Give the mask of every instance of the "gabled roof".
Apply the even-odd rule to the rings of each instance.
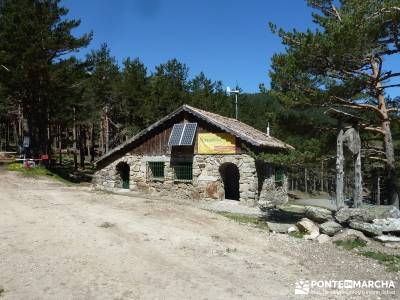
[[[170,119],[183,112],[186,112],[204,121],[217,127],[223,131],[231,134],[237,138],[246,142],[256,147],[265,148],[272,148],[284,150],[291,149],[295,149],[290,145],[285,143],[275,138],[270,136],[263,132],[233,118],[224,117],[220,115],[206,111],[187,105],[183,105],[175,111],[153,124],[122,144],[114,148],[105,154],[96,161],[96,164],[113,155],[114,154],[122,152],[129,149],[130,145],[159,126],[160,126]]]

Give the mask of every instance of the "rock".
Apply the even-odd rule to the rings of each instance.
[[[400,218],[400,211],[396,207],[392,206],[375,206],[366,206],[359,208],[343,208],[338,211],[335,215],[336,220],[340,223],[346,223],[352,221],[350,220],[355,220],[365,222],[371,222],[375,219],[396,218]]]
[[[368,243],[369,241],[369,240],[362,232],[352,229],[350,229],[346,228],[335,235],[332,239],[332,241],[336,241],[343,240],[341,241],[348,240],[360,240],[364,241]]]
[[[200,200],[201,198],[201,196],[199,192],[197,191],[192,191],[191,194],[191,198],[194,200]]]
[[[278,233],[287,233],[289,229],[289,228],[293,227],[293,224],[281,223],[267,222],[267,223],[269,230]]]
[[[388,218],[384,219],[375,219],[373,220],[373,224],[377,225],[381,230],[383,232],[400,232],[400,219],[396,218]]]
[[[260,193],[258,204],[259,208],[263,211],[273,208],[279,205],[282,205],[288,202],[288,197],[286,189],[282,187],[276,187],[275,182],[273,178],[267,178],[262,185],[262,187]]]
[[[316,224],[312,221],[306,218],[304,218],[296,224],[300,231],[304,233],[306,233],[307,234],[302,237],[305,239],[315,239],[319,234],[319,228],[317,224]]]
[[[400,249],[400,242],[391,242],[387,243],[384,243],[384,246],[389,248]]]
[[[319,226],[321,233],[325,234],[329,236],[332,236],[337,232],[343,229],[343,227],[338,223],[334,221],[329,221],[319,225]]]
[[[374,237],[374,239],[382,243],[386,247],[398,249],[400,248],[400,237],[387,235],[382,235]]]
[[[400,242],[400,237],[394,236],[385,235],[382,235],[374,237],[374,239],[383,243],[398,242]]]
[[[351,221],[349,225],[352,228],[356,230],[362,231],[364,233],[368,236],[375,236],[382,235],[382,230],[377,225],[369,223],[355,221]]]
[[[305,209],[305,216],[310,219],[316,222],[320,223],[328,221],[333,219],[331,211],[325,208],[318,207],[312,206],[306,206]]]
[[[316,240],[321,244],[330,242],[331,238],[327,235],[326,234],[322,234],[318,236]]]
[[[299,214],[304,214],[305,212],[305,206],[300,205],[288,204],[284,204],[282,205],[278,205],[277,208],[278,209],[283,212]]]
[[[287,233],[296,232],[300,231],[299,230],[296,225],[292,225],[294,226],[289,227],[287,231]]]

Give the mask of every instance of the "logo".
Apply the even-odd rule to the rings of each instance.
[[[325,295],[329,294],[342,295],[382,295],[386,294],[395,295],[395,285],[394,281],[390,280],[306,280],[302,279],[295,282],[295,295]]]
[[[300,280],[295,283],[295,294],[298,295],[308,295],[310,292],[310,284],[308,280]]]

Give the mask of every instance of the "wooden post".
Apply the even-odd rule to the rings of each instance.
[[[343,139],[344,135],[342,128],[339,132],[337,139],[337,147],[336,168],[336,205],[337,209],[341,209],[344,205],[343,184],[344,178],[344,169],[343,171],[344,163],[343,143]]]
[[[354,207],[360,207],[362,203],[362,185],[361,156],[361,151],[359,151],[357,155],[355,165],[354,192]]]

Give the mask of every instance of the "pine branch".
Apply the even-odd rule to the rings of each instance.
[[[372,105],[368,104],[360,104],[349,101],[337,96],[331,96],[331,99],[335,99],[337,102],[342,103],[339,105],[346,107],[363,110],[371,110],[377,113],[381,118],[385,118],[385,117],[381,111],[376,107]]]

